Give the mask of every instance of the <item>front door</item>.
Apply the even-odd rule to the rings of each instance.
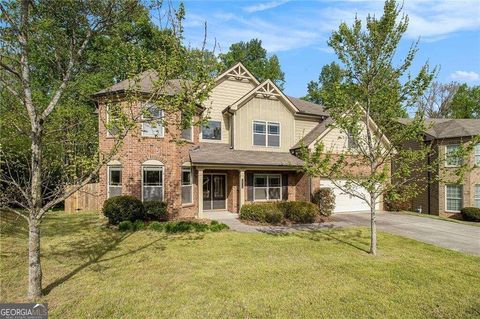
[[[204,210],[211,210],[226,209],[226,175],[222,174],[204,174],[203,181],[203,204]]]

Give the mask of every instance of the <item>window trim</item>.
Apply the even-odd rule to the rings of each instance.
[[[254,174],[253,177],[253,202],[263,202],[278,201],[282,201],[283,199],[283,192],[282,175],[280,174],[270,174],[266,173],[268,174]],[[274,188],[280,188],[280,198],[278,199],[270,199],[269,196],[269,187],[270,189],[269,182],[269,178],[271,177],[278,177],[280,181],[280,186],[278,187],[271,187]],[[255,178],[258,176],[266,176],[267,183],[267,187],[256,187],[255,184]],[[258,188],[266,188],[267,190],[266,197],[268,198],[264,199],[256,199],[255,196],[255,189]]]
[[[461,188],[461,195],[460,199],[461,201],[460,205],[460,209],[463,208],[464,203],[464,199],[463,188],[464,188],[462,184],[445,184],[444,190],[445,200],[445,212],[450,212],[457,213],[461,211],[459,210],[449,210],[448,207],[448,201],[447,190],[448,186],[456,186]],[[457,200],[459,199],[457,198],[451,198]]]
[[[282,130],[281,127],[281,123],[276,121],[258,120],[253,120],[252,123],[252,146],[254,147],[275,148],[281,148],[281,134]],[[255,122],[259,123],[263,123],[265,126],[265,145],[258,145],[254,143],[254,138],[255,134],[261,135],[259,133],[255,133]],[[271,135],[278,136],[279,141],[279,145],[277,146],[270,146],[269,143],[269,136]],[[269,134],[269,133],[268,129],[270,124],[273,124],[278,125],[279,134]]]
[[[110,108],[110,104],[106,104],[106,123],[105,128],[107,132],[107,138],[113,138],[115,137],[110,131],[107,127],[109,125],[110,117],[109,112]]]
[[[110,184],[111,178],[110,173],[112,169],[119,170],[121,175],[120,176],[120,186],[112,186],[114,187],[118,187],[121,189],[120,193],[122,196],[123,186],[123,177],[122,166],[117,164],[113,165],[107,165],[107,199],[110,198],[110,189],[111,185]]]
[[[193,181],[194,177],[193,175],[193,171],[192,167],[183,166],[181,169],[181,174],[182,172],[181,179],[181,192],[182,190],[181,199],[182,206],[186,206],[191,205],[194,203]],[[182,194],[183,196],[183,190],[184,186],[189,186],[191,189],[191,201],[185,203],[184,204]],[[190,184],[186,185],[183,184],[183,172],[188,170],[190,173]]]
[[[203,140],[211,142],[221,142],[222,140],[222,120],[219,120],[211,119],[206,122],[216,122],[220,123],[220,138],[218,139],[214,139],[204,138],[203,133],[203,127],[205,127],[205,125],[202,125],[201,128],[200,135],[201,133],[201,138],[202,142]]]
[[[164,132],[165,130],[163,124],[161,125],[160,132],[158,135],[152,134],[154,135],[146,134],[145,132],[144,125],[149,124],[142,121],[144,121],[145,120],[143,111],[149,108],[149,106],[154,106],[160,111],[160,115],[158,119],[162,119],[164,116],[164,111],[154,104],[152,103],[145,103],[142,105],[141,124],[141,135],[142,137],[153,138],[163,138],[164,136]],[[154,129],[158,129],[158,127]]]
[[[141,164],[141,201],[144,202],[144,169],[147,168],[158,168],[162,171],[161,178],[161,186],[156,186],[158,187],[162,187],[162,197],[161,201],[165,202],[165,198],[164,196],[165,192],[164,175],[165,172],[164,165],[163,165]]]
[[[460,157],[456,157],[460,159],[459,160],[460,164],[448,164],[448,147],[451,146],[456,146],[458,149],[460,146],[460,144],[447,144],[449,145],[445,145],[445,167],[460,167],[462,164],[463,159]]]

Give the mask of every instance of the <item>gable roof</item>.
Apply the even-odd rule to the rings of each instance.
[[[428,127],[425,133],[437,139],[449,138],[462,137],[469,137],[473,136],[480,135],[480,119],[444,119],[432,118],[427,120],[426,118],[425,123]],[[412,119],[401,118],[397,120],[403,124],[407,124],[411,123]]]
[[[291,149],[293,150],[301,148],[303,146],[308,146],[314,142],[319,136],[329,128],[329,125],[333,123],[335,121],[330,117],[329,117],[317,125],[308,133],[294,145]]]
[[[287,96],[290,101],[299,109],[299,114],[314,115],[326,117],[330,115],[328,113],[322,105],[307,101],[297,98],[291,96]]]
[[[217,83],[223,79],[226,78],[232,78],[232,77],[238,80],[246,80],[254,82],[255,85],[259,85],[260,83],[256,77],[240,62],[238,62],[233,66],[228,69],[216,77],[216,81]]]

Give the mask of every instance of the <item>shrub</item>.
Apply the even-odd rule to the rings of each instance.
[[[134,231],[134,225],[131,221],[127,220],[125,221],[121,221],[118,226],[119,230],[122,231]]]
[[[319,214],[323,216],[330,216],[335,208],[335,195],[332,189],[327,187],[323,187],[316,190],[313,194],[312,198],[312,202],[317,206]]]
[[[123,221],[130,221],[132,222],[138,219],[144,219],[144,206],[140,200],[132,196],[118,196],[107,199],[105,202],[102,209],[102,213],[108,218],[109,223],[114,225],[118,224]]]
[[[284,214],[278,209],[278,205],[275,210],[266,210],[265,213],[265,222],[269,223],[270,224],[279,224],[283,221],[284,217]]]
[[[144,221],[140,220],[136,220],[133,224],[133,226],[135,231],[140,230],[141,230],[145,229],[145,225]]]
[[[229,228],[226,224],[217,222],[218,221],[213,221],[210,223],[209,230],[213,232],[217,232],[221,231],[225,229],[229,229]]]
[[[174,233],[195,232],[204,232],[209,230],[209,226],[208,224],[200,223],[192,221],[173,221],[165,223],[165,228],[164,228],[167,233]]]
[[[289,202],[284,202],[279,205],[284,213],[285,218],[295,223],[313,223],[318,213],[317,207],[312,203],[304,201],[293,201]]]
[[[463,219],[467,221],[469,221],[480,222],[480,208],[474,207],[466,207],[461,209],[461,214]]]
[[[146,201],[148,202],[144,202],[145,214],[145,219],[149,221],[167,221],[169,216],[168,215],[167,205],[165,202],[159,201]]]
[[[240,219],[248,220],[252,221],[265,222],[265,205],[267,204],[246,204],[241,207],[240,214]]]
[[[161,223],[157,221],[152,221],[148,226],[149,229],[155,231],[160,232],[164,231],[164,223]]]

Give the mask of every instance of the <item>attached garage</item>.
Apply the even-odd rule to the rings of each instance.
[[[330,180],[326,179],[320,179],[320,187],[327,187],[332,189],[335,195],[335,199],[336,205],[333,213],[352,212],[369,211],[370,209],[369,205],[363,200],[345,193],[339,188]],[[359,188],[358,191],[364,194],[368,197],[368,192],[364,189]],[[345,180],[336,180],[336,184],[342,184],[346,182]],[[377,203],[377,210],[381,206]]]

